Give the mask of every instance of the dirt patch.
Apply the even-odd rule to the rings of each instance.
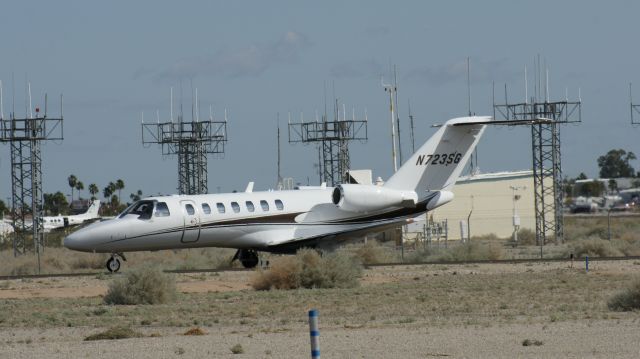
[[[36,282],[26,282],[19,280],[5,281],[9,283],[6,289],[0,289],[0,299],[54,298],[76,298],[104,296],[108,288],[109,280],[89,278],[56,278],[52,279],[43,279]],[[196,293],[219,292],[237,291],[250,288],[249,283],[249,272],[243,275],[231,273],[223,278],[215,277],[205,277],[205,279],[197,280],[185,275],[178,275],[177,287],[180,292],[187,293]]]

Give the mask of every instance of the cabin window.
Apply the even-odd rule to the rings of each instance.
[[[188,215],[194,215],[195,213],[195,208],[190,204],[186,204],[185,207],[186,210]]]
[[[155,216],[158,217],[163,217],[170,216],[170,212],[168,207],[166,203],[164,202],[158,202],[156,205],[155,212]]]
[[[255,207],[253,203],[250,201],[246,201],[245,204],[247,208],[247,209],[249,212],[253,212],[255,211]]]
[[[265,200],[261,200],[260,203],[261,207],[263,211],[269,211],[269,205],[267,201]]]
[[[226,206],[222,203],[218,203],[216,204],[218,211],[218,212],[222,214],[226,212],[225,207]]]
[[[281,200],[277,199],[275,201],[276,208],[279,210],[283,210],[284,209],[283,202]]]
[[[206,214],[211,214],[211,210],[210,206],[206,203],[203,203],[202,205],[203,213]]]
[[[235,213],[239,213],[240,211],[240,207],[238,203],[236,202],[231,202],[231,206],[233,210]]]

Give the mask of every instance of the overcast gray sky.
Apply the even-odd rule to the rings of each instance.
[[[562,127],[563,167],[566,176],[575,176],[581,171],[597,176],[596,158],[614,147],[639,152],[640,129],[630,126],[628,83],[637,80],[640,103],[640,76],[637,72],[640,49],[637,45],[639,2],[630,1],[467,1],[428,2],[350,1],[137,1],[4,1],[0,15],[0,78],[4,85],[4,116],[10,112],[11,76],[16,75],[16,115],[24,115],[24,78],[30,78],[35,106],[42,104],[45,91],[52,97],[65,93],[64,142],[44,145],[44,192],[70,191],[65,179],[71,172],[86,184],[95,183],[102,189],[110,180],[124,179],[126,195],[140,188],[146,194],[177,192],[177,158],[162,158],[159,147],[144,148],[141,143],[140,112],[151,120],[158,109],[163,120],[169,117],[169,88],[173,87],[177,106],[181,79],[184,91],[183,103],[190,116],[190,82],[198,89],[203,114],[212,104],[216,117],[229,110],[229,141],[224,159],[209,158],[209,192],[243,190],[249,180],[255,180],[257,189],[272,188],[276,181],[276,114],[303,113],[309,119],[324,108],[324,86],[352,111],[369,113],[369,142],[351,145],[352,168],[373,168],[374,175],[388,178],[391,172],[388,100],[379,82],[382,74],[388,79],[390,63],[398,66],[399,98],[405,155],[409,150],[407,100],[416,119],[416,140],[421,143],[435,131],[429,126],[467,113],[466,58],[471,58],[471,110],[478,115],[492,115],[492,81],[501,91],[506,82],[510,98],[524,100],[523,66],[533,67],[533,59],[538,53],[549,67],[551,99],[575,98],[581,88],[583,124]],[[485,172],[531,168],[530,131],[526,128],[490,128],[479,145],[480,169]],[[313,165],[318,158],[314,146],[290,145],[283,140],[283,174],[303,183],[319,181]],[[0,145],[0,199],[10,195],[10,168],[9,145]],[[49,104],[50,114],[58,112],[58,104]]]

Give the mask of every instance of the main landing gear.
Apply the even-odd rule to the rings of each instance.
[[[259,262],[259,259],[257,251],[249,249],[239,249],[234,256],[231,261],[239,260],[243,266],[243,267],[248,268],[253,268],[257,266]]]
[[[110,273],[118,272],[121,266],[121,263],[120,258],[122,258],[122,260],[126,261],[124,254],[120,253],[113,253],[110,258],[106,263],[106,267]]]

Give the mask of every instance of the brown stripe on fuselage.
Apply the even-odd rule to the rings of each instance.
[[[295,213],[288,213],[276,215],[271,215],[256,217],[252,217],[237,219],[223,220],[212,222],[208,222],[202,223],[201,227],[205,227],[211,225],[215,226],[220,225],[226,225],[249,224],[270,223],[274,223],[291,224],[296,223],[295,218],[303,212],[299,212]]]

